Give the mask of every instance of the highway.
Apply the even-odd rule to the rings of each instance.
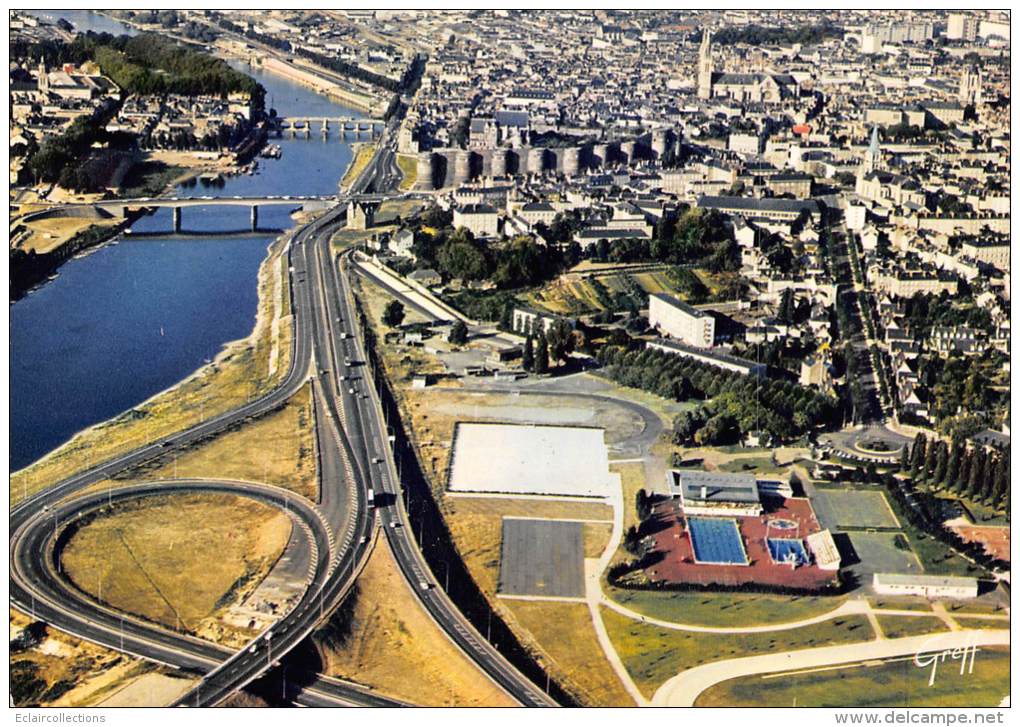
[[[343,195],[340,204],[294,233],[288,250],[295,335],[290,369],[276,388],[257,399],[158,442],[154,442],[83,471],[16,504],[10,515],[11,603],[20,610],[76,636],[147,659],[204,674],[199,684],[176,703],[191,706],[212,706],[262,676],[316,629],[349,592],[370,550],[376,514],[367,505],[367,489],[392,495],[377,514],[400,568],[425,608],[456,645],[510,695],[526,706],[552,706],[556,703],[522,675],[474,629],[441,589],[433,587],[435,581],[414,540],[399,492],[399,482],[375,386],[366,379],[365,352],[357,330],[345,259],[338,264],[330,248],[330,237],[342,222],[345,209]],[[305,532],[310,581],[297,605],[246,647],[237,652],[113,611],[77,590],[61,575],[55,547],[68,521],[93,508],[125,499],[175,490],[226,489],[289,509]],[[297,392],[310,377],[313,382],[319,462],[320,502],[311,504],[293,493],[249,483],[190,480],[143,484],[80,495],[90,485],[191,445],[243,421],[270,412]],[[351,683],[320,677],[304,688],[294,701],[310,706],[393,706],[398,704]],[[351,194],[363,193],[375,184],[385,191],[396,178],[390,138],[397,124],[389,123],[376,156],[351,186]]]
[[[36,565],[21,560],[20,578],[13,577],[16,555],[24,537],[36,531],[25,526],[41,514],[56,513],[55,527],[72,515],[57,507],[59,502],[98,481],[190,445],[246,419],[269,412],[292,396],[308,379],[310,364],[323,361],[325,347],[332,339],[331,326],[322,312],[322,290],[314,285],[321,280],[321,265],[315,265],[307,242],[326,228],[326,240],[343,211],[338,207],[295,233],[289,250],[295,330],[291,367],[277,388],[258,399],[159,442],[155,442],[82,472],[19,503],[11,512],[11,603],[70,633],[115,648],[126,651],[173,666],[207,673],[201,684],[181,700],[184,704],[211,705],[265,673],[268,642],[272,639],[277,660],[304,639],[345,597],[366,554],[374,521],[365,505],[367,488],[358,462],[340,425],[335,386],[331,377],[316,377],[316,432],[320,462],[320,521],[305,523],[316,535],[314,574],[299,604],[251,645],[237,653],[139,621],[129,625],[126,617],[91,603],[62,579],[46,581]],[[395,704],[334,681],[318,683],[309,690],[310,701],[317,704]],[[89,504],[87,500],[76,499],[68,506]],[[293,505],[300,499],[291,493],[286,501]],[[307,275],[317,269],[320,275]]]

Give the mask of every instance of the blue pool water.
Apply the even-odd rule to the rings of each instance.
[[[691,538],[696,560],[701,563],[732,564],[746,564],[747,561],[737,524],[733,519],[700,518],[688,518],[687,522]]]

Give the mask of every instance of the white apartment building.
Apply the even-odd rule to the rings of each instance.
[[[701,311],[674,297],[656,292],[649,297],[649,324],[672,338],[697,347],[708,348],[714,344],[715,334],[715,319],[711,314]]]

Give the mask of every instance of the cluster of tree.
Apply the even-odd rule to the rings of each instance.
[[[756,24],[750,24],[742,26],[732,26],[724,28],[713,35],[713,42],[723,45],[728,45],[741,43],[752,45],[794,44],[813,45],[830,38],[842,39],[844,33],[843,28],[828,21],[812,25],[764,27]]]
[[[642,389],[675,401],[697,399],[705,402],[696,409],[683,412],[674,422],[674,438],[678,443],[715,444],[733,443],[743,434],[758,430],[780,441],[789,440],[834,419],[836,408],[834,401],[818,392],[787,381],[762,379],[718,368],[709,364],[651,349],[630,352],[611,345],[600,348],[597,357],[609,377],[624,385]]]
[[[103,72],[128,93],[147,95],[173,94],[190,96],[199,95],[214,95],[223,97],[236,92],[251,96],[253,109],[258,113],[264,109],[264,88],[251,77],[232,68],[224,61],[204,52],[186,47],[161,35],[149,33],[132,36],[89,32],[77,35],[68,52],[80,62],[90,59],[96,61]]]
[[[396,300],[391,300],[386,305],[382,316],[382,320],[384,324],[392,328],[399,327],[405,317],[405,309],[402,303]]]
[[[1010,455],[1008,451],[989,450],[979,445],[970,446],[961,438],[955,438],[950,445],[941,439],[929,440],[923,433],[918,433],[910,449],[904,448],[900,465],[902,472],[910,474],[913,479],[957,494],[969,500],[983,503],[1004,511],[1009,510]]]
[[[172,132],[161,132],[154,134],[148,131],[141,135],[138,139],[139,146],[144,149],[205,150],[216,150],[232,148],[243,140],[246,135],[246,130],[239,125],[222,124],[215,130],[210,130],[199,138],[191,131],[182,129]]]
[[[134,141],[128,136],[106,132],[105,124],[115,110],[115,105],[103,109],[92,116],[76,118],[63,133],[46,138],[34,153],[28,158],[27,166],[37,182],[58,183],[66,188],[84,191],[95,191],[91,177],[85,178],[79,174],[95,143],[113,148],[123,148]]]
[[[539,325],[537,331],[527,333],[523,351],[522,366],[526,371],[538,374],[548,373],[552,362],[566,362],[570,354],[575,350],[576,344],[575,332],[566,321],[555,321],[546,331]]]
[[[676,215],[665,215],[656,225],[653,238],[650,244],[648,257],[654,261],[674,264],[695,263],[702,264],[714,271],[739,269],[739,256],[737,247],[724,217],[719,211],[685,207]]]
[[[886,473],[881,480],[886,490],[897,504],[899,511],[905,515],[908,522],[923,534],[922,537],[932,537],[958,553],[963,554],[987,569],[1008,570],[1011,565],[986,553],[982,544],[976,541],[966,542],[957,533],[943,526],[939,504],[936,497],[930,493],[918,490],[907,480]],[[968,566],[968,570],[979,571],[978,566]],[[953,557],[951,552],[948,557]]]
[[[937,295],[929,293],[919,294],[905,300],[904,314],[910,330],[917,336],[923,339],[929,336],[933,328],[947,326],[967,326],[975,328],[986,333],[992,333],[992,319],[988,310],[956,295],[950,295],[948,291],[943,291]]]
[[[557,247],[536,244],[530,236],[519,236],[499,245],[486,245],[476,240],[471,232],[465,228],[454,229],[446,225],[437,230],[431,225],[426,225],[435,231],[429,232],[419,228],[415,236],[414,251],[421,266],[434,268],[448,279],[458,279],[466,282],[473,281],[492,280],[498,288],[505,290],[537,285],[554,277],[569,263],[566,255]],[[430,221],[442,222],[441,218]],[[428,223],[423,217],[423,225]]]

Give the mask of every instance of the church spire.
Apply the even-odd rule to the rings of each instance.
[[[879,143],[879,134],[877,125],[873,127],[869,145],[864,162],[864,168],[866,172],[873,171],[878,165],[881,159],[881,153]]]
[[[698,85],[697,94],[700,99],[708,99],[712,98],[713,70],[711,52],[711,31],[707,28],[703,28],[701,45],[699,51],[698,74]]]

